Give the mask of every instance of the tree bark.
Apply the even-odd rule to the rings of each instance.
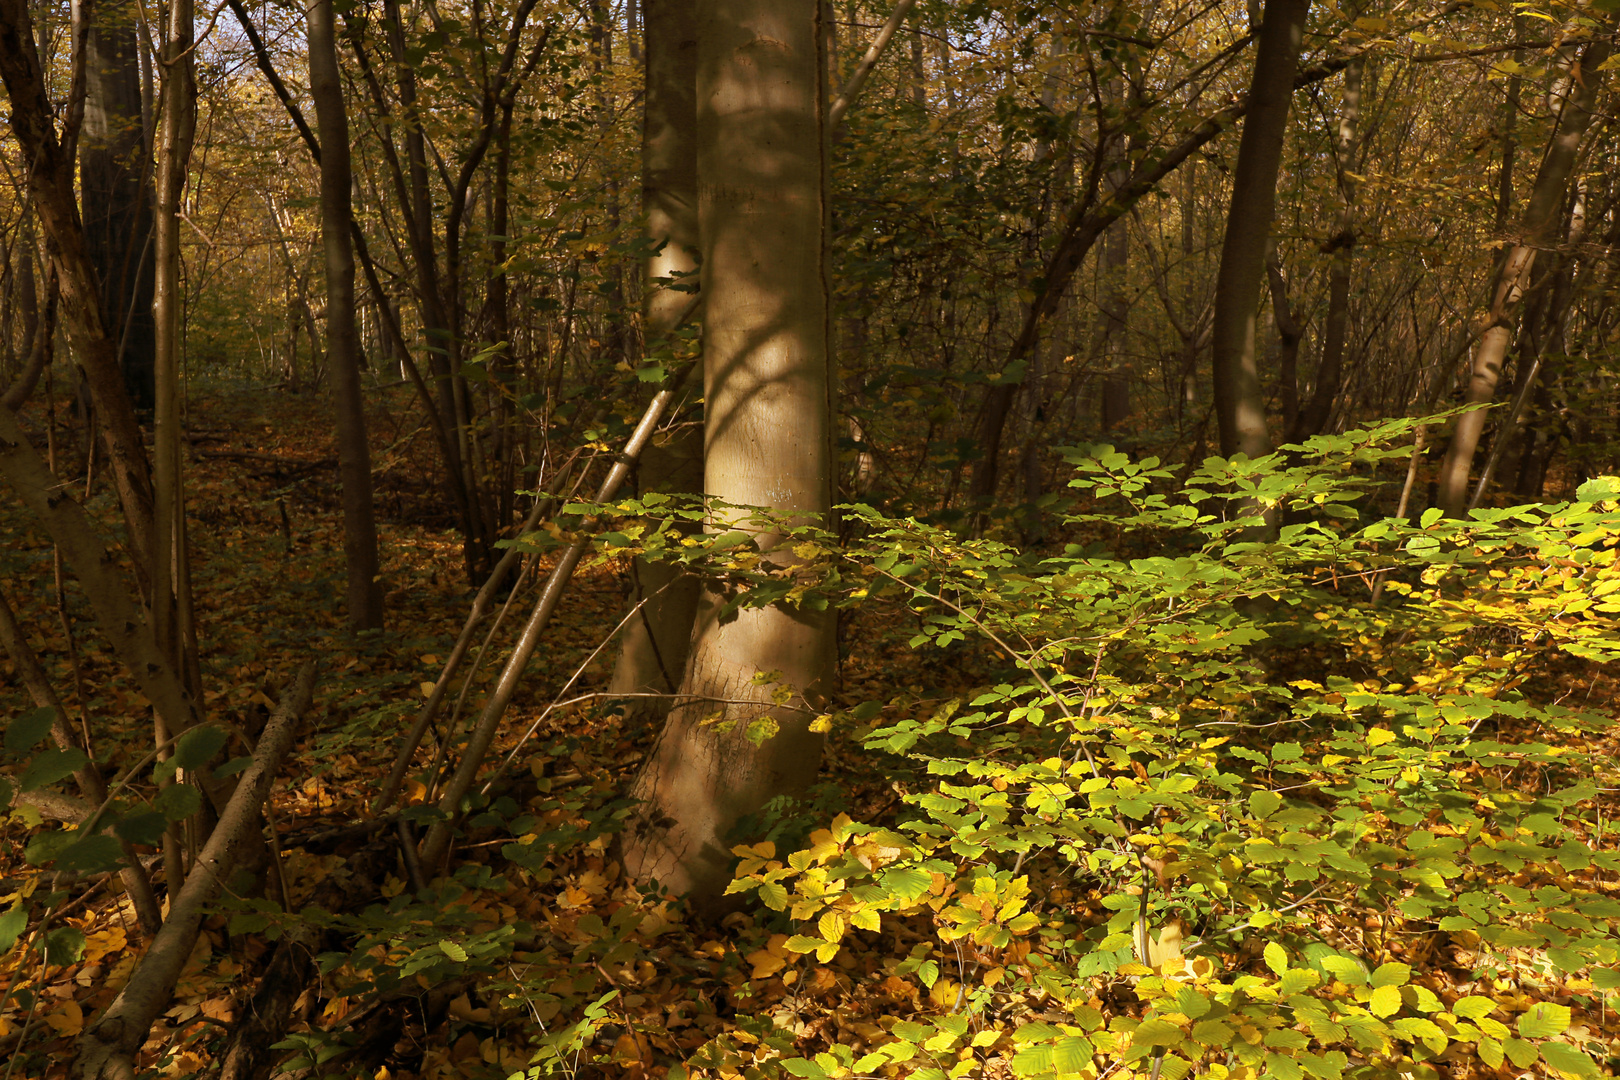
[[[1217,279],[1212,337],[1213,391],[1221,454],[1228,457],[1241,453],[1255,459],[1271,453],[1256,346],[1256,325],[1283,147],[1309,0],[1268,0],[1260,32],[1245,121],[1233,178],[1233,191]]]
[[[644,212],[647,219],[647,237],[658,249],[644,262],[644,333],[650,349],[671,333],[691,302],[691,290],[698,287],[698,229],[696,69],[697,43],[692,4],[683,0],[646,0],[645,105],[642,151]],[[684,674],[699,591],[698,579],[667,565],[636,559],[629,604],[642,606],[624,633],[608,692],[616,694],[674,694]],[[648,445],[639,470],[639,487],[642,492],[697,492],[703,485],[703,437],[700,428],[689,424]],[[628,715],[648,720],[667,712],[667,703],[641,696],[624,707]]]
[[[1364,60],[1358,58],[1345,69],[1345,81],[1340,115],[1334,139],[1335,161],[1341,205],[1333,234],[1325,245],[1332,257],[1329,272],[1329,303],[1322,330],[1322,352],[1311,395],[1288,432],[1288,442],[1298,442],[1324,431],[1341,383],[1348,323],[1351,274],[1356,241],[1355,224],[1356,181],[1354,175],[1362,100]]]
[[[797,522],[826,523],[832,475],[828,291],[825,273],[827,125],[820,0],[699,0],[698,10],[698,170],[705,306],[705,492],[716,501],[767,508]],[[771,798],[804,788],[819,765],[822,737],[810,729],[830,687],[833,641],[830,613],[779,606],[746,609],[722,620],[725,597],[705,589],[682,692],[691,699],[674,711],[631,791],[643,805],[623,838],[628,873],[689,897],[699,909],[713,909],[729,878],[733,827]],[[779,535],[764,531],[754,537],[769,560],[787,566],[794,559]],[[757,744],[748,737],[750,724],[768,717],[777,731]],[[726,532],[733,523],[717,509],[709,528]],[[792,694],[785,704],[772,703],[773,689]]]
[[[1099,421],[1104,432],[1115,432],[1131,415],[1130,381],[1125,359],[1125,339],[1129,306],[1126,277],[1129,263],[1129,228],[1127,219],[1121,217],[1104,234],[1102,265],[1104,279],[1102,308],[1103,328],[1097,352],[1097,360],[1104,373],[1101,387]]]
[[[1274,245],[1266,261],[1266,275],[1270,290],[1273,319],[1278,335],[1278,378],[1283,430],[1290,433],[1298,426],[1299,416],[1298,357],[1306,328],[1295,317],[1289,295],[1289,284]]]
[[[152,162],[143,126],[136,5],[128,0],[113,0],[95,5],[88,34],[87,93],[79,150],[83,221],[89,255],[98,272],[102,313],[110,336],[119,344],[119,359],[129,396],[138,411],[152,410],[155,403],[155,330],[153,314],[155,255],[152,203]]]
[[[119,364],[117,341],[109,335],[103,316],[98,275],[90,258],[74,192],[74,160],[70,149],[57,134],[26,0],[0,0],[0,74],[11,103],[9,121],[28,175],[29,193],[57,273],[58,295],[68,340],[75,352],[99,417],[98,428],[129,533],[129,543],[142,593],[149,590],[153,539],[153,487],[142,437]]]
[[[307,9],[310,87],[322,152],[320,161],[322,238],[325,255],[327,306],[327,350],[333,391],[344,521],[344,545],[347,573],[346,598],[347,622],[351,630],[376,629],[383,625],[383,598],[378,581],[379,563],[366,421],[360,382],[359,341],[355,318],[354,258],[351,240],[352,214],[348,123],[336,50],[332,0],[317,0]]]
[[[154,634],[176,672],[196,673],[199,665],[191,600],[181,464],[180,374],[183,285],[180,279],[180,215],[194,135],[196,88],[194,76],[194,5],[191,0],[171,0],[164,44],[157,203],[154,231],[155,263],[152,316],[155,334],[153,361],[154,533],[153,583],[151,605]],[[197,676],[187,679],[193,695],[200,690]],[[159,732],[159,744],[173,733]]]
[[[187,878],[171,897],[169,916],[116,998],[78,1037],[70,1075],[76,1080],[127,1080],[135,1075],[134,1056],[146,1039],[152,1024],[168,1005],[176,983],[193,950],[208,906],[228,877],[243,846],[248,842],[281,762],[291,748],[297,724],[309,706],[314,687],[315,665],[309,664],[302,669],[259,738],[253,758]]]
[[[1554,243],[1560,213],[1581,144],[1592,118],[1594,105],[1604,77],[1601,66],[1611,54],[1612,40],[1604,36],[1587,43],[1562,79],[1562,99],[1556,128],[1543,158],[1523,214],[1519,237],[1498,269],[1491,307],[1484,319],[1486,327],[1474,349],[1465,401],[1474,406],[1488,404],[1495,398],[1504,359],[1514,334],[1514,317],[1520,298],[1530,281],[1538,250]],[[1477,408],[1460,416],[1437,478],[1437,504],[1448,516],[1460,516],[1466,511],[1470,471],[1485,423],[1485,409]]]

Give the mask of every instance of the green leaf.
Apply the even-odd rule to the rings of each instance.
[[[122,849],[116,837],[104,834],[97,834],[78,839],[61,850],[53,860],[54,867],[63,872],[92,874],[109,872],[118,869],[121,861]]]
[[[245,771],[252,764],[252,756],[242,755],[231,759],[221,765],[213,771],[212,777],[217,780],[222,780]]]
[[[879,884],[887,891],[898,898],[905,900],[914,900],[930,891],[933,884],[932,874],[914,867],[897,867],[884,871],[879,877]]]
[[[170,821],[181,821],[197,812],[201,805],[201,795],[191,784],[176,783],[163,788],[153,801],[154,807]]]
[[[88,761],[87,755],[81,750],[75,748],[48,750],[37,755],[31,760],[18,781],[20,791],[32,791],[45,787],[69,776]]]
[[[31,750],[49,734],[55,715],[54,709],[47,707],[41,707],[22,714],[8,724],[4,736],[4,749],[11,755],[20,756]]]
[[[167,817],[159,811],[142,810],[123,817],[113,823],[114,832],[125,841],[135,844],[154,846],[160,843],[168,823]]]
[[[1559,1042],[1546,1042],[1541,1044],[1540,1051],[1543,1060],[1556,1071],[1565,1075],[1597,1077],[1601,1074],[1596,1062],[1587,1054],[1568,1044]]]
[[[1324,970],[1345,984],[1351,986],[1365,985],[1369,978],[1365,965],[1358,959],[1342,955],[1330,955],[1322,957],[1317,961]]]
[[[1496,1009],[1495,1001],[1487,997],[1475,995],[1471,995],[1459,999],[1452,1005],[1451,1009],[1457,1016],[1472,1020],[1478,1019],[1488,1015]]]
[[[1572,1013],[1570,1007],[1549,1002],[1536,1002],[1517,1019],[1517,1031],[1525,1039],[1546,1038],[1561,1034],[1568,1029],[1572,1018]]]
[[[1279,944],[1274,941],[1266,945],[1263,951],[1263,957],[1267,966],[1276,974],[1280,976],[1288,970],[1288,958],[1286,950]]]
[[[1371,985],[1376,988],[1383,987],[1397,987],[1403,985],[1409,981],[1411,973],[1410,965],[1398,962],[1388,962],[1379,966],[1371,975]]]
[[[437,942],[439,950],[452,960],[458,963],[463,963],[469,958],[466,950],[459,944],[448,939],[442,939]]]
[[[1504,1048],[1507,1058],[1518,1068],[1526,1068],[1537,1060],[1538,1055],[1536,1045],[1520,1039],[1509,1038],[1504,1041]]]
[[[1038,1044],[1025,1047],[1016,1054],[1010,1064],[1011,1071],[1016,1075],[1022,1077],[1051,1077],[1055,1072],[1052,1046],[1047,1044]]]
[[[864,702],[855,707],[851,713],[854,719],[861,722],[869,721],[880,714],[883,708],[882,703],[874,700]]]
[[[1282,806],[1282,798],[1270,790],[1260,789],[1251,794],[1249,800],[1250,809],[1256,818],[1263,819],[1268,818]]]
[[[224,745],[228,737],[227,731],[212,725],[202,725],[188,731],[178,740],[173,759],[179,769],[196,770],[214,757]]]
[[[1180,1026],[1161,1019],[1144,1020],[1132,1034],[1132,1046],[1155,1046],[1170,1047],[1179,1045],[1187,1036]]]
[[[28,918],[28,908],[22,903],[18,903],[0,916],[0,954],[9,951],[27,926]]]
[[[1058,1074],[1079,1073],[1086,1069],[1096,1051],[1093,1046],[1085,1037],[1070,1035],[1059,1039],[1052,1047],[1052,1064]]]
[[[64,927],[50,932],[43,944],[47,963],[62,966],[74,963],[82,957],[85,944],[84,934],[76,928]]]

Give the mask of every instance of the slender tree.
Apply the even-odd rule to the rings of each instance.
[[[370,462],[360,378],[361,356],[355,316],[354,259],[351,237],[352,215],[348,123],[336,53],[332,0],[315,0],[308,9],[308,35],[310,87],[322,152],[320,157],[322,237],[325,255],[327,304],[327,353],[334,398],[344,516],[344,544],[347,569],[347,620],[352,629],[380,628],[383,622],[382,594],[377,579],[379,569]]]
[[[155,634],[178,671],[195,667],[196,651],[187,631],[191,627],[180,448],[180,377],[182,284],[180,278],[180,212],[194,135],[195,102],[193,4],[190,0],[171,0],[169,24],[165,29],[154,243],[155,250],[153,319],[155,334],[153,397],[155,528],[152,607]],[[192,663],[184,663],[182,654],[189,652]]]
[[[1362,102],[1365,61],[1359,57],[1345,69],[1342,103],[1333,138],[1336,184],[1341,201],[1333,233],[1324,246],[1330,255],[1328,307],[1322,330],[1322,351],[1311,394],[1288,433],[1290,443],[1320,433],[1326,426],[1340,388],[1349,322],[1351,273],[1356,242],[1356,158]]]
[[[1555,127],[1526,204],[1517,241],[1500,264],[1493,287],[1491,307],[1483,318],[1483,331],[1473,353],[1465,399],[1468,405],[1482,406],[1495,400],[1504,360],[1515,331],[1515,317],[1522,295],[1528,287],[1539,250],[1555,243],[1563,204],[1580,147],[1592,119],[1595,103],[1604,78],[1603,65],[1612,52],[1612,39],[1604,35],[1586,43],[1561,74],[1555,88],[1559,108]],[[1447,515],[1460,516],[1467,507],[1469,476],[1486,419],[1484,409],[1477,408],[1459,417],[1437,479],[1437,504]]]
[[[827,220],[824,34],[819,0],[699,0],[697,11],[698,184],[704,297],[705,493],[718,502],[765,507],[797,521],[824,522],[830,507],[831,465],[828,295],[824,259]],[[828,614],[780,605],[722,616],[726,597],[707,589],[701,601],[682,693],[689,699],[675,709],[632,789],[643,808],[624,839],[624,858],[632,876],[657,881],[703,906],[716,900],[726,884],[733,826],[774,796],[800,789],[815,774],[823,738],[811,730],[832,673],[832,622]],[[754,536],[768,560],[787,567],[794,557],[780,536],[767,531]],[[756,745],[747,729],[762,717],[774,722],[777,733]],[[734,525],[730,513],[716,509],[710,527],[724,532]],[[773,703],[774,690],[789,690],[786,704]]]
[[[1271,451],[1256,349],[1256,324],[1286,127],[1310,0],[1268,0],[1264,11],[1249,96],[1249,106],[1241,136],[1217,282],[1212,337],[1214,400],[1222,455],[1260,457]]]

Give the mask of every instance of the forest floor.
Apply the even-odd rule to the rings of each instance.
[[[287,887],[297,910],[344,860],[301,850],[299,840],[364,819],[395,748],[463,625],[471,599],[458,535],[445,524],[432,483],[430,434],[396,419],[409,400],[400,388],[370,394],[387,630],[357,638],[342,629],[343,555],[334,450],[325,403],[258,387],[219,385],[191,392],[186,478],[202,676],[209,719],[255,731],[305,660],[321,665],[315,702],[271,801]],[[501,864],[499,841],[480,840],[456,858],[492,864],[497,874],[459,897],[474,931],[524,919],[555,945],[580,945],[518,979],[548,999],[515,1009],[522,999],[468,985],[434,1017],[411,1017],[380,1065],[392,1075],[505,1077],[529,1064],[531,1039],[577,1000],[617,989],[608,1018],[574,1053],[583,1075],[660,1076],[725,1027],[721,1017],[740,1005],[757,1012],[784,1002],[818,1032],[872,1024],[847,1008],[852,978],[883,1002],[919,991],[883,978],[881,949],[795,981],[776,937],[741,913],[719,927],[687,927],[677,907],[620,882],[606,831],[539,872]],[[555,710],[522,747],[519,738],[618,621],[625,593],[623,566],[586,566],[576,575],[505,721],[497,758],[516,750],[530,803],[551,823],[583,825],[576,813],[610,806],[631,777],[652,734],[590,704]],[[140,758],[150,746],[150,722],[143,701],[102,645],[72,576],[62,579],[66,618],[59,613],[50,542],[17,508],[0,512],[6,590],[74,719],[82,719],[103,768]],[[56,919],[84,935],[78,960],[39,966],[16,948],[0,970],[14,990],[0,1011],[0,1048],[25,1047],[0,1074],[9,1079],[65,1072],[74,1037],[121,989],[143,946],[113,878]],[[143,1050],[143,1063],[176,1078],[209,1071],[225,1031],[248,1004],[268,946],[261,935],[232,933],[230,913],[211,919],[170,1008]],[[921,708],[971,683],[969,672],[908,654],[893,612],[870,611],[841,635],[861,645],[840,658],[841,705],[908,692]],[[877,813],[897,799],[857,750],[834,737],[815,796],[827,812]],[[299,1004],[300,1027],[336,1028],[364,999],[325,982],[308,988]],[[13,890],[33,873],[22,856],[29,829],[15,818],[0,834],[0,872]],[[475,715],[502,656],[481,666],[461,713]],[[571,697],[606,685],[612,649],[593,662]],[[87,505],[106,522],[117,509],[98,483]],[[377,885],[383,899],[406,890],[403,865]],[[621,928],[630,910],[638,913],[629,932],[603,933],[604,919]],[[13,685],[2,703],[7,712],[27,707]],[[65,426],[57,438],[66,460],[73,441]],[[845,999],[837,1017],[827,1006],[835,991]],[[406,800],[426,794],[413,780]]]
[[[524,744],[517,742],[616,623],[625,592],[621,566],[587,567],[570,588],[505,722],[499,756],[516,751],[515,780],[456,852],[464,867],[454,883],[413,896],[406,865],[396,861],[372,883],[371,936],[345,942],[298,997],[289,1047],[313,1059],[342,1048],[327,1068],[378,1077],[502,1078],[529,1067],[536,1037],[550,1038],[556,1075],[663,1080],[719,1035],[743,1050],[763,1034],[737,1017],[763,1018],[805,1046],[879,1046],[898,1020],[950,1013],[973,964],[958,952],[955,972],[928,985],[895,968],[933,928],[899,919],[853,941],[827,966],[783,948],[792,930],[783,914],[743,908],[714,926],[688,922],[679,907],[620,880],[611,849],[619,797],[653,734],[592,703],[554,710]],[[364,818],[395,748],[464,622],[470,599],[458,537],[434,514],[428,435],[397,420],[410,404],[403,389],[371,392],[388,629],[357,638],[342,631],[342,550],[332,443],[325,404],[256,387],[217,385],[193,391],[186,466],[203,682],[209,718],[254,731],[304,661],[319,660],[317,699],[271,800],[289,909],[303,911],[364,838],[337,845],[314,842]],[[13,949],[0,968],[0,984],[12,988],[0,1011],[0,1079],[66,1074],[74,1038],[126,981],[144,946],[114,878],[59,910],[53,924],[83,936],[72,958]],[[59,596],[49,540],[10,507],[0,511],[5,589],[103,768],[138,759],[149,747],[151,719],[102,644],[71,579]],[[209,920],[169,1010],[144,1047],[141,1065],[173,1078],[213,1072],[230,1028],[249,1010],[278,926],[274,912],[238,896]],[[968,649],[949,657],[905,648],[913,627],[903,609],[872,606],[841,627],[839,708],[876,699],[923,712],[984,682],[989,661]],[[900,797],[867,754],[835,728],[808,818],[824,824],[839,812],[878,822]],[[1574,1002],[1576,1022],[1620,1056],[1620,1023],[1612,1010],[1582,1007],[1588,988],[1554,980],[1531,984],[1450,988],[1450,992]],[[0,892],[24,895],[38,876],[22,857],[29,829],[16,816],[0,833]],[[1551,691],[1599,702],[1620,700],[1611,674],[1572,662]],[[576,834],[539,865],[525,865],[523,837],[561,832]],[[1079,920],[1107,918],[1099,894],[1068,890]],[[461,715],[474,715],[500,659],[481,666]],[[605,649],[583,678],[584,689],[605,685],[613,653]],[[793,851],[798,820],[779,822],[779,849]],[[338,1046],[322,1049],[299,1033],[338,1032]],[[1451,1076],[1517,1076],[1459,1063]],[[89,505],[106,520],[114,509],[100,486]],[[7,685],[4,711],[23,707],[20,690]],[[719,1075],[735,1075],[735,1066],[713,1057]]]

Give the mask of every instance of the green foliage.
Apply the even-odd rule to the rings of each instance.
[[[704,1063],[753,1061],[792,1076],[849,1077],[901,1062],[912,1076],[962,1075],[999,1058],[1018,1076],[1130,1075],[1256,1077],[1434,1075],[1438,1058],[1460,1054],[1566,1076],[1595,1075],[1595,1064],[1569,1037],[1570,1010],[1547,1002],[1522,1011],[1479,994],[1454,999],[1415,959],[1445,938],[1471,960],[1474,980],[1529,962],[1594,987],[1620,958],[1614,932],[1620,906],[1592,886],[1589,873],[1620,871],[1620,859],[1578,838],[1593,814],[1603,764],[1544,738],[1595,731],[1603,718],[1529,692],[1560,653],[1601,661],[1616,656],[1620,487],[1594,480],[1570,504],[1475,512],[1468,520],[1361,520],[1370,470],[1413,421],[1311,442],[1307,463],[1209,459],[1174,496],[1170,470],[1103,448],[1071,454],[1086,511],[1067,518],[1071,530],[1112,535],[1113,547],[1077,543],[1045,560],[854,505],[843,510],[863,538],[841,552],[827,537],[753,520],[751,529],[789,534],[800,563],[787,570],[745,545],[676,538],[666,517],[621,526],[613,541],[701,564],[736,587],[736,602],[901,602],[918,620],[914,648],[991,647],[1009,666],[1005,679],[970,697],[919,710],[903,702],[837,717],[907,778],[906,810],[892,826],[839,817],[783,859],[772,841],[742,847],[733,892],[750,893],[794,923],[783,954],[830,963],[850,933],[880,931],[890,920],[922,930],[926,941],[893,971],[921,982],[939,1011],[924,1023],[896,1022],[881,1046],[800,1057],[790,1047],[710,1048]],[[654,499],[617,508],[647,514],[665,508]],[[1268,536],[1260,511],[1279,513],[1284,525]],[[1387,576],[1380,606],[1368,593]]]

